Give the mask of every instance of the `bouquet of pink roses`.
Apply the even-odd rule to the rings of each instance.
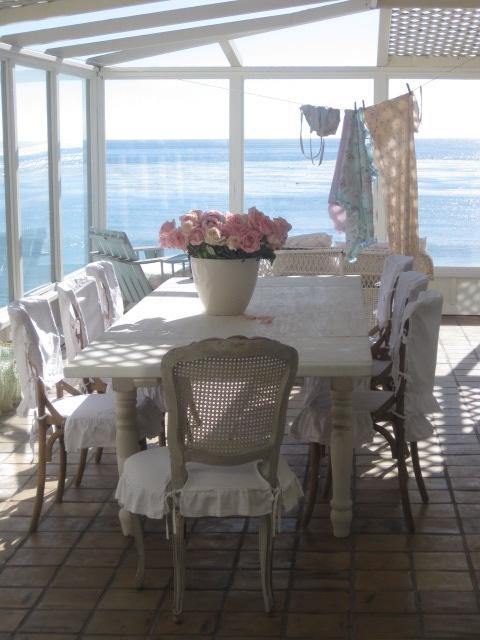
[[[192,257],[213,259],[218,258],[237,259],[254,258],[265,258],[273,261],[275,256],[274,251],[280,248],[285,244],[291,225],[284,219],[280,217],[272,219],[252,206],[246,214],[223,213],[216,211],[193,210],[179,217],[180,223],[178,228],[174,220],[165,222],[160,228],[159,237],[160,245],[165,248],[173,248],[185,251]]]

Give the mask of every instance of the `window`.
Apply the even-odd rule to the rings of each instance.
[[[60,74],[59,79],[60,158],[61,186],[61,197],[63,272],[67,274],[81,267],[88,262],[88,191],[86,121],[86,81],[80,78]]]
[[[8,258],[7,245],[6,222],[5,191],[4,157],[3,144],[3,112],[0,108],[0,307],[5,306],[9,300]]]
[[[50,218],[49,190],[47,113],[46,90],[46,71],[21,67],[15,67],[16,89],[16,102],[19,166],[19,188],[21,231],[21,254],[23,266],[23,287],[25,293],[51,281]]]
[[[416,141],[419,199],[419,236],[427,238],[427,252],[431,255],[436,266],[480,266],[480,175],[478,169],[480,161],[480,126],[478,116],[478,96],[480,92],[480,80],[391,80],[389,86],[390,97],[406,93],[406,81],[413,90],[423,84],[422,119]],[[416,92],[417,98],[420,103],[420,93]]]
[[[323,105],[340,108],[353,108],[355,100],[360,105],[363,99],[367,105],[372,102],[373,82],[369,80],[270,80],[264,81],[250,80],[245,83],[245,208],[255,205],[269,215],[285,217],[293,226],[292,234],[297,234],[321,231],[333,235],[336,240],[344,240],[343,234],[336,233],[328,213],[328,200],[336,159],[342,126],[341,121],[335,136],[325,138],[325,150],[323,163],[319,166],[303,156],[299,142],[300,114],[299,108],[301,104]],[[304,149],[308,152],[310,135],[308,126],[303,122]],[[313,133],[312,148],[318,150],[319,138]]]
[[[107,228],[126,231],[132,243],[136,245],[154,245],[158,243],[158,229],[165,220],[175,218],[193,208],[226,210],[229,198],[228,147],[229,98],[227,81],[133,80],[108,80],[106,85],[107,191]]]

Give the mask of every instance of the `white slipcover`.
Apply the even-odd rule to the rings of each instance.
[[[401,331],[403,324],[403,317],[406,306],[409,302],[414,302],[422,291],[426,291],[428,287],[428,276],[422,272],[412,271],[408,271],[399,275],[394,295],[389,346],[390,355],[392,355],[397,348],[397,343],[401,335]]]
[[[390,305],[392,293],[397,279],[402,272],[410,271],[413,266],[413,257],[393,254],[388,256],[385,260],[380,281],[380,285],[376,316],[377,324],[380,329],[385,329],[390,319]]]
[[[21,299],[11,303],[8,308],[15,359],[21,387],[22,398],[17,408],[17,414],[23,416],[37,406],[36,393],[36,378],[40,376],[47,388],[53,387],[63,376],[63,367],[61,351],[60,338],[51,310],[49,303],[46,299],[30,297]]]
[[[85,271],[87,275],[95,279],[100,303],[105,322],[105,328],[109,327],[124,314],[124,306],[120,288],[113,265],[107,261],[97,261],[86,266]]]
[[[209,465],[191,462],[186,464],[188,475],[185,485],[176,495],[180,513],[187,517],[198,517],[259,516],[271,513],[275,496],[268,482],[261,476],[256,462],[233,466],[223,466]],[[125,462],[115,495],[120,505],[129,512],[160,519],[169,511],[168,499],[171,495],[170,483],[171,475],[170,454],[167,447],[149,449],[130,456]],[[303,494],[300,483],[284,458],[280,455],[278,467],[279,503],[287,512],[295,507]]]

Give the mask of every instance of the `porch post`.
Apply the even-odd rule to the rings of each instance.
[[[240,213],[244,210],[244,81],[243,77],[230,77],[229,128],[229,183],[230,187],[229,198],[229,207],[231,212]]]

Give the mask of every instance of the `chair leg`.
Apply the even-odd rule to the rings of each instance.
[[[142,520],[138,514],[130,514],[132,519],[133,531],[137,553],[137,569],[134,581],[134,585],[136,589],[141,589],[143,586],[145,571],[145,555],[144,540]]]
[[[318,488],[320,459],[324,451],[324,447],[318,443],[311,441],[309,449],[309,469],[308,492],[303,515],[301,522],[301,528],[306,529],[310,521],[315,505]]]
[[[273,548],[273,529],[272,514],[260,516],[259,541],[259,547],[261,574],[262,591],[264,600],[265,611],[269,613],[273,612],[274,606],[274,602],[272,578]]]
[[[180,623],[180,617],[183,610],[183,603],[185,587],[185,533],[184,518],[176,510],[172,510],[172,527],[174,579],[174,588],[173,617],[175,623]]]
[[[429,498],[423,477],[420,464],[418,452],[418,446],[417,442],[411,442],[410,445],[411,455],[414,472],[417,485],[422,498],[422,500],[425,504],[429,502]]]
[[[322,499],[326,500],[331,497],[332,489],[332,468],[331,459],[329,456],[328,460],[327,473],[322,494]]]
[[[37,474],[37,484],[35,501],[30,526],[30,533],[36,532],[43,504],[46,476],[46,462],[47,448],[46,444],[47,436],[47,427],[39,421],[38,428],[38,451]]]
[[[75,478],[74,483],[75,487],[79,487],[81,483],[86,465],[87,458],[88,454],[88,447],[80,450],[80,457]]]
[[[59,475],[57,483],[56,498],[56,502],[58,503],[62,502],[64,493],[66,476],[67,466],[67,454],[65,448],[64,438],[62,434],[58,439],[59,445],[59,450],[60,464]]]
[[[412,534],[415,530],[415,523],[412,513],[408,489],[408,481],[409,479],[406,461],[407,457],[406,445],[403,424],[399,424],[395,421],[393,423],[397,445],[397,458],[398,478],[404,516],[408,529]]]
[[[103,447],[98,447],[96,450],[94,460],[95,464],[99,464],[101,461],[103,453]]]

